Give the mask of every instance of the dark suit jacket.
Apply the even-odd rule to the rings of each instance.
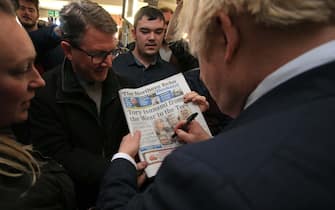
[[[104,179],[99,200],[98,207],[102,209],[118,209],[177,210],[198,210],[249,209],[261,210],[314,209],[335,209],[335,67],[335,62],[302,74],[282,84],[263,96],[239,115],[226,129],[223,133],[208,141],[201,143],[186,145],[178,149],[166,158],[153,183],[148,190],[143,193],[139,194],[136,187],[136,174],[135,169],[130,163],[123,159],[113,161]]]

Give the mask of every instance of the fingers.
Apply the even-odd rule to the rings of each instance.
[[[180,141],[183,142],[189,143],[193,142],[193,137],[194,139],[193,135],[191,135],[188,133],[180,129],[178,129],[177,128],[176,133]]]
[[[141,187],[145,181],[146,179],[146,173],[145,175],[144,170],[147,166],[147,162],[143,161],[139,162],[137,164],[138,177],[137,178],[138,187]]]
[[[209,107],[209,104],[205,96],[202,96],[197,93],[198,92],[192,91],[186,94],[185,94],[184,98],[184,102],[187,103],[191,102],[198,105],[202,112],[206,111]]]
[[[184,97],[184,102],[187,102],[185,103],[190,102],[191,102],[193,98],[198,97],[196,96],[200,96],[197,92],[193,91],[190,92],[185,94]]]
[[[137,164],[137,170],[139,171],[143,171],[147,166],[147,162],[143,161],[139,162]]]
[[[198,142],[210,139],[211,136],[205,131],[197,121],[193,121],[189,124],[188,128],[190,128],[186,131],[182,130],[183,129],[178,129],[175,131],[177,135],[180,140],[187,143],[191,143]],[[176,126],[181,125],[182,125],[182,121],[181,123]]]
[[[176,132],[178,137],[181,142],[190,143],[194,143],[208,140],[210,139],[210,135],[208,135],[205,131],[201,132],[193,133],[189,133],[180,129],[179,128]]]
[[[182,120],[180,121],[176,124],[174,130],[175,128],[175,131],[183,126],[186,122],[186,120]]]
[[[143,173],[137,177],[137,183],[139,188],[142,186],[146,179],[146,175],[147,174]]]

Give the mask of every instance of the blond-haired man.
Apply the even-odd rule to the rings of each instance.
[[[171,209],[175,210],[226,209],[279,209],[335,209],[334,157],[335,91],[335,25],[334,21],[335,7],[335,0],[257,0],[253,1],[243,0],[236,1],[224,0],[202,0],[196,1],[184,0],[184,7],[179,20],[179,33],[188,33],[191,49],[199,58],[202,78],[221,110],[235,118],[222,134],[201,143],[185,145],[167,157],[149,190],[141,194],[136,193],[136,168],[126,158],[117,158],[112,161],[101,192],[101,209]],[[130,160],[136,155],[140,133],[124,138],[118,151]],[[188,131],[177,130],[178,137],[188,142],[208,139],[195,120],[189,127]],[[130,177],[125,177],[126,172]],[[111,170],[117,168],[122,170]]]

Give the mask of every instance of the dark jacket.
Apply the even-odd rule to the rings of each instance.
[[[0,175],[0,193],[1,197],[0,202],[0,209],[13,210],[37,210],[35,209],[44,210],[76,210],[74,187],[71,179],[66,173],[64,168],[55,161],[48,158],[44,158],[39,154],[35,152],[33,155],[40,165],[41,172],[35,184],[31,187],[31,176],[27,174],[19,177],[11,177]]]
[[[171,64],[161,59],[158,53],[155,64],[151,64],[147,68],[137,60],[131,51],[128,52],[120,55],[113,61],[113,65],[112,69],[122,80],[126,82],[126,86],[131,88],[135,88],[139,87],[161,80],[178,73],[177,69]]]
[[[43,73],[49,70],[50,70],[58,65],[62,64],[63,61],[65,56],[63,51],[60,45],[61,38],[57,35],[55,34],[54,29],[57,25],[53,25],[49,26],[43,27],[36,30],[28,33],[34,45],[37,55],[35,62],[35,64],[38,69],[40,73]]]
[[[169,44],[169,48],[170,48],[172,52],[172,56],[170,62],[170,63],[175,64],[179,72],[185,72],[192,69],[197,68],[199,68],[199,64],[198,59],[193,56],[189,53],[188,43],[182,40],[177,40],[179,41],[170,42]]]
[[[159,209],[180,210],[219,210],[223,209],[238,210],[245,210],[249,209],[258,210],[335,209],[335,159],[334,155],[335,145],[335,134],[334,130],[335,120],[335,62],[309,71],[295,77],[278,86],[260,98],[245,110],[225,128],[223,133],[205,142],[186,145],[175,150],[164,161],[149,189],[140,195],[137,190],[136,171],[134,166],[128,161],[124,159],[118,159],[112,162],[106,174],[99,201],[99,209],[128,210],[155,210]]]
[[[29,121],[32,141],[35,148],[47,156],[51,156],[65,167],[74,181],[78,198],[78,205],[82,205],[84,209],[89,205],[93,205],[96,198],[100,181],[103,175],[110,157],[117,151],[121,140],[124,135],[128,133],[128,129],[124,115],[118,95],[118,91],[120,87],[118,80],[111,70],[109,72],[107,78],[103,83],[100,116],[98,116],[95,102],[87,95],[74,74],[70,63],[67,59],[64,64],[49,72],[43,75],[46,82],[46,87],[38,90],[35,97],[32,102]]]

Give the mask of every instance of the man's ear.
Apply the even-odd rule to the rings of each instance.
[[[225,55],[224,60],[229,63],[238,47],[240,39],[239,40],[239,35],[237,27],[236,27],[229,16],[222,10],[217,15],[219,16],[217,16],[219,23],[219,29],[221,34],[225,36],[226,47],[225,48]]]
[[[131,31],[132,33],[133,38],[136,42],[136,28],[134,26]]]
[[[72,46],[66,41],[61,41],[61,42],[60,44],[63,50],[66,57],[71,61],[72,59]]]

